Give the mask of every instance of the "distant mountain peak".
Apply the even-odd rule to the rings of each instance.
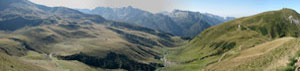
[[[196,12],[183,10],[176,9],[171,12],[172,13],[181,13],[190,14],[191,13],[200,14],[200,12]]]
[[[129,5],[127,8],[133,8],[133,7]]]
[[[171,12],[183,12],[183,10],[176,9]]]
[[[174,17],[185,17],[189,16],[190,12],[181,10],[173,10],[170,14],[169,12],[169,16]]]
[[[0,1],[5,3],[12,2],[25,2],[29,0],[0,0]]]
[[[27,4],[32,3],[27,0],[0,0],[0,11],[1,11],[11,6],[11,4],[16,3],[18,3]]]

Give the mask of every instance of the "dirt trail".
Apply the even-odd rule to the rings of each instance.
[[[53,57],[53,53],[50,53],[49,56],[50,60],[54,62],[56,65],[56,67],[59,67],[59,63],[57,63],[57,59]]]
[[[155,71],[163,71],[161,70],[169,66],[179,64],[179,63],[173,61],[169,61],[167,58],[169,53],[167,52],[163,54],[163,58],[159,59],[164,62],[164,67],[158,69]]]
[[[58,62],[58,59],[54,57],[53,58],[53,53],[50,53],[49,56],[50,60],[55,63],[56,67],[59,68],[64,69],[64,71],[70,71],[70,69],[66,69],[61,66]]]
[[[163,62],[164,60],[165,67],[169,67],[168,66],[177,64],[179,64],[173,61],[169,61],[167,58],[168,54],[165,54],[162,60]]]

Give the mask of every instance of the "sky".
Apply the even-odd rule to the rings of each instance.
[[[221,16],[228,17],[226,16],[235,17],[241,17],[248,16],[260,13],[265,11],[278,10],[282,9],[283,8],[290,8],[300,12],[300,0],[29,0],[35,3],[44,5],[52,7],[61,6],[70,8],[85,9],[93,9],[97,7],[109,7],[116,8],[132,6],[132,7],[137,8],[148,11],[154,13],[162,12],[164,11],[168,11],[170,12],[175,9],[185,10],[198,12],[205,13],[209,13]]]

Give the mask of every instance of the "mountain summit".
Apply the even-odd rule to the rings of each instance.
[[[198,12],[185,11],[179,10],[175,10],[170,13],[166,13],[166,15],[170,17],[175,23],[175,24],[179,25],[182,29],[182,32],[183,36],[195,36],[202,32],[205,29],[211,26],[212,26],[228,21],[233,19],[228,19],[228,20],[223,18],[223,17],[218,16],[206,13],[205,14]]]

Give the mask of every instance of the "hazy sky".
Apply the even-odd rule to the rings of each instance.
[[[209,13],[222,16],[231,16],[238,17],[247,16],[270,10],[278,10],[284,8],[291,8],[295,10],[300,11],[300,0],[29,0],[33,2],[44,5],[53,7],[56,6],[62,6],[72,8],[83,8],[92,9],[96,7],[111,7],[115,8],[131,6],[135,8],[137,8],[155,13],[163,11],[171,11],[175,9],[187,10],[200,12],[205,13]]]

